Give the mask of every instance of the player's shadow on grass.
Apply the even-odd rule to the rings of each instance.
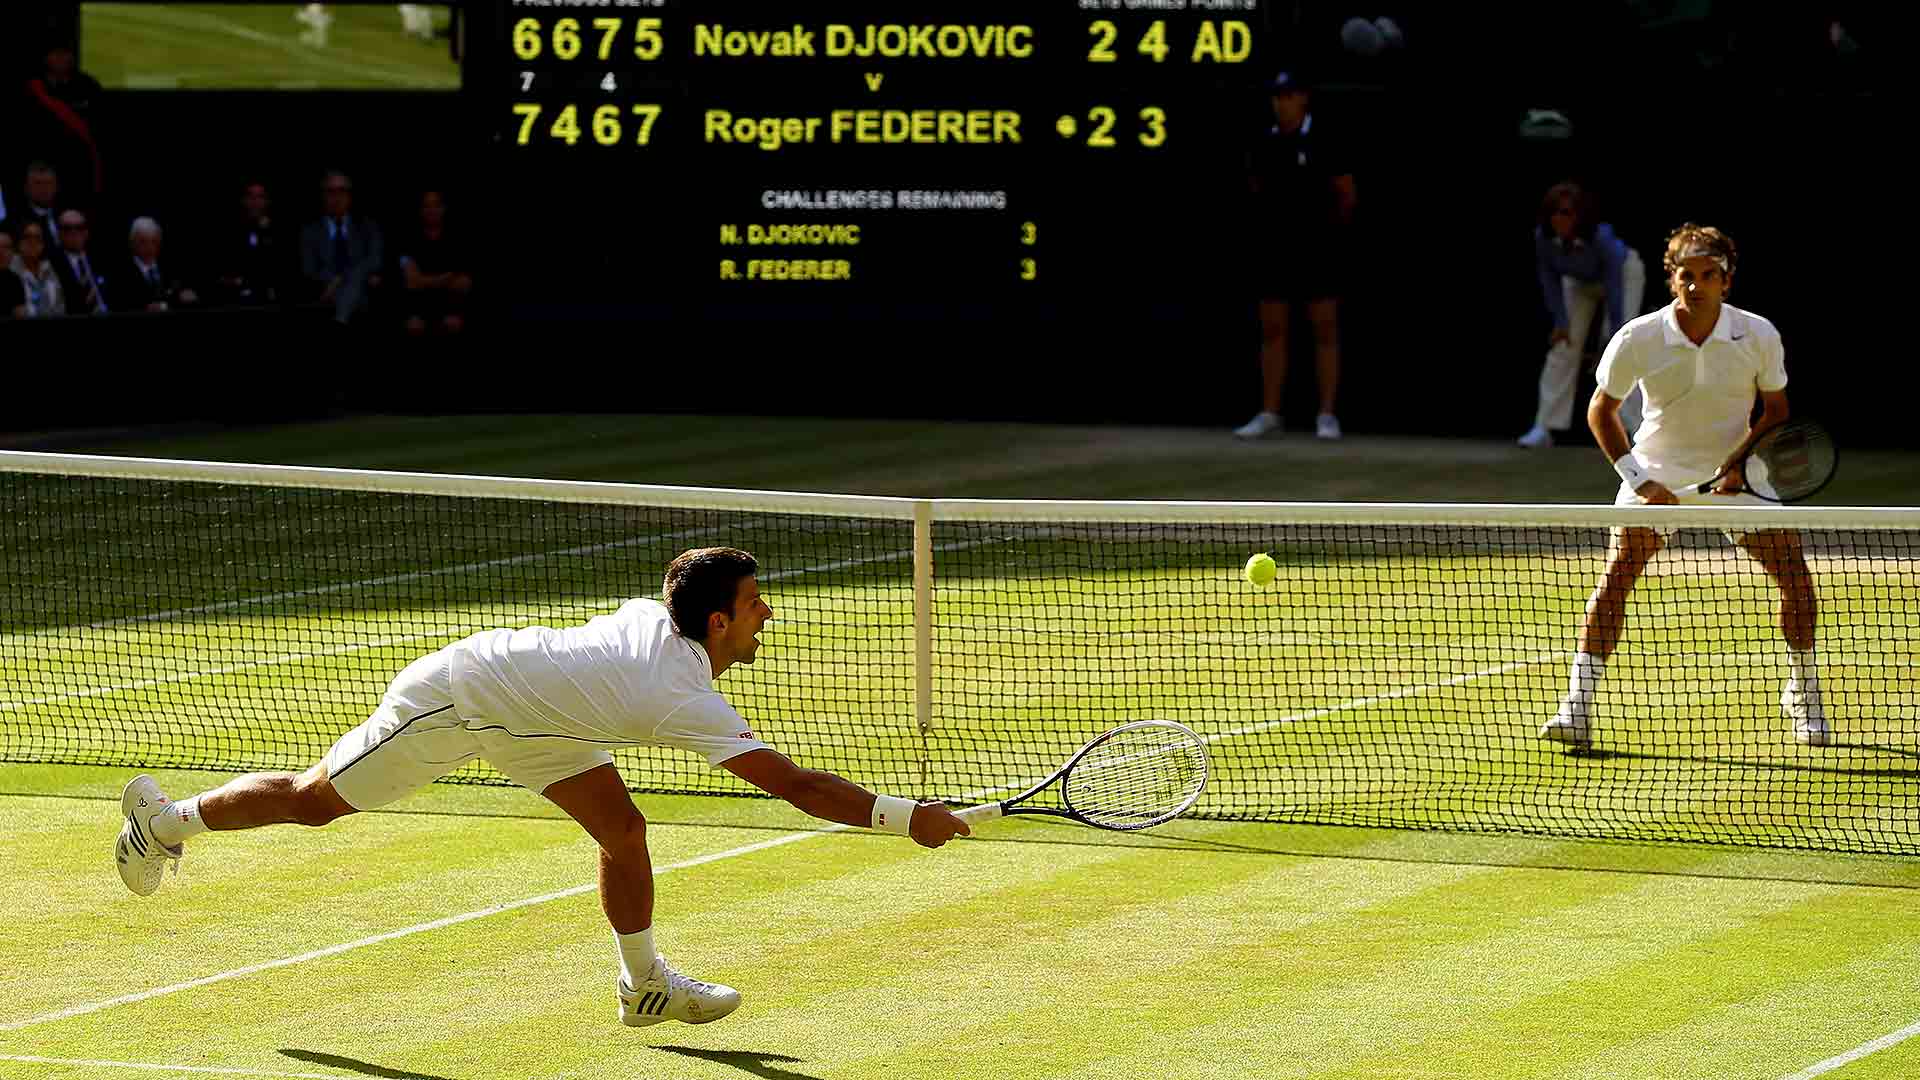
[[[817,1080],[809,1075],[768,1064],[768,1062],[803,1063],[804,1059],[786,1055],[738,1051],[701,1049],[670,1045],[653,1047],[654,1049],[724,1064],[767,1080]]]
[[[1851,767],[1840,764],[1818,764],[1800,761],[1763,760],[1707,755],[1665,754],[1596,748],[1571,752],[1567,756],[1587,760],[1678,761],[1747,768],[1764,771],[1873,777],[1911,778],[1916,774],[1913,768]],[[1851,750],[1885,754],[1920,760],[1920,752],[1908,748],[1860,742],[1835,741],[1831,746],[1818,748],[1818,753],[1830,756]]]
[[[283,1055],[300,1061],[348,1071],[385,1080],[449,1080],[449,1078],[428,1074],[394,1069],[337,1055],[297,1049],[281,1048],[278,1052]]]

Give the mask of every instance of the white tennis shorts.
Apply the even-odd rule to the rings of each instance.
[[[1649,478],[1669,487],[1682,506],[1772,506],[1776,504],[1745,491],[1729,495],[1695,492],[1694,486],[1705,480],[1704,476],[1678,473],[1657,464],[1646,465]],[[1623,479],[1616,491],[1615,505],[1641,505],[1641,498]],[[1771,492],[1763,465],[1751,463],[1748,481],[1757,489]],[[1746,535],[1742,530],[1722,529],[1728,539],[1737,544]],[[1663,540],[1670,539],[1677,530],[1671,527],[1659,527],[1654,530]],[[1612,532],[1618,535],[1623,531],[1617,526]]]
[[[474,759],[484,760],[521,786],[539,794],[552,784],[613,761],[607,750],[569,737],[519,737],[497,729],[470,730],[455,708],[451,688],[450,657],[444,649],[412,662],[390,684],[380,705],[367,720],[340,738],[323,758],[333,787],[347,803],[362,811],[386,805],[422,788]]]

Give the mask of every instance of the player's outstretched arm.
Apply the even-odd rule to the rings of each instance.
[[[757,749],[724,761],[725,767],[762,790],[783,799],[809,815],[829,821],[910,835],[915,842],[930,848],[939,847],[956,836],[970,835],[970,827],[939,802],[922,803],[876,794],[833,773],[800,767],[781,753],[768,749]]]

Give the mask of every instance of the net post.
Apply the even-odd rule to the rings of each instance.
[[[932,655],[933,589],[932,504],[930,500],[916,500],[913,505],[914,642],[915,656],[915,716],[921,744],[919,767],[919,787],[922,798],[932,798],[928,785],[929,753],[927,742],[931,727],[933,679]]]

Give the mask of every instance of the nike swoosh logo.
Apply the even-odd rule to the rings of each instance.
[[[1746,335],[1732,335],[1730,340],[1736,341],[1743,340]]]

